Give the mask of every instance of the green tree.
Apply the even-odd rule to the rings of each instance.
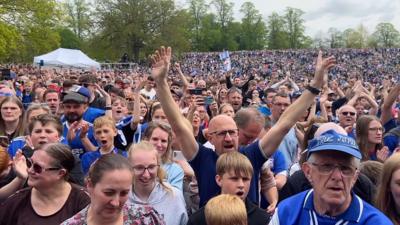
[[[99,0],[96,10],[97,24],[98,33],[92,41],[92,46],[99,46],[100,42],[103,49],[96,49],[96,56],[116,59],[126,52],[137,61],[148,54],[154,49],[157,48],[159,43],[169,43],[173,40],[184,40],[181,38],[187,34],[180,29],[187,26],[176,22],[183,22],[175,17],[179,12],[177,11],[173,0],[121,0],[117,1],[109,0]],[[171,24],[172,20],[176,24]],[[164,29],[168,26],[168,30]],[[107,54],[103,53],[107,50]]]
[[[194,49],[196,50],[200,49],[201,35],[202,24],[203,20],[206,15],[208,6],[206,5],[205,0],[188,0],[189,8],[188,10],[192,18],[190,26],[192,31],[193,41],[192,41]]]
[[[219,23],[222,30],[225,31],[229,23],[233,21],[233,8],[234,4],[225,0],[213,0],[211,4],[214,5],[215,8],[217,13],[217,19]]]
[[[397,46],[397,45],[399,41],[400,34],[399,33],[391,23],[380,23],[376,26],[374,34],[373,35],[375,38],[379,47],[387,47],[389,48]]]
[[[242,29],[241,30],[240,47],[238,48],[245,50],[252,50],[261,49],[266,46],[266,39],[267,33],[266,26],[260,13],[255,7],[253,3],[249,2],[244,2],[241,7],[240,12],[244,14],[241,25]]]
[[[288,7],[285,11],[285,15],[283,16],[285,23],[286,30],[288,37],[289,43],[289,47],[294,49],[303,47],[303,42],[302,44],[301,40],[304,40],[304,33],[305,29],[304,24],[304,19],[302,19],[303,11],[299,9]]]
[[[289,43],[288,36],[284,29],[285,20],[278,14],[274,11],[268,18],[267,24],[267,28],[268,32],[267,39],[268,48],[271,49],[284,49],[289,47]]]
[[[0,36],[13,39],[1,42],[6,43],[6,48],[10,48],[9,50],[3,51],[6,55],[1,56],[1,60],[14,61],[31,61],[33,56],[39,54],[52,50],[59,45],[60,38],[55,28],[58,25],[60,16],[58,6],[56,0],[16,0],[12,1],[0,1]]]
[[[78,36],[68,28],[60,28],[58,31],[60,38],[61,38],[60,43],[60,47],[65,48],[76,49],[80,49],[81,47],[81,42]]]
[[[66,13],[67,13],[66,22],[68,26],[75,34],[82,41],[84,37],[88,37],[89,35],[90,28],[91,28],[93,24],[91,16],[92,13],[90,4],[88,3],[84,0],[66,0],[66,1],[63,6],[64,6]]]
[[[343,40],[343,36],[341,32],[335,28],[332,27],[328,29],[328,35],[327,42],[329,43],[329,47],[332,48],[340,48],[344,46]]]

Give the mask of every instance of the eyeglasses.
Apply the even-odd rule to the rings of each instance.
[[[377,132],[378,131],[383,132],[384,130],[384,128],[382,127],[376,127],[372,128],[367,129],[372,132]]]
[[[312,165],[317,167],[319,172],[324,175],[330,175],[337,167],[343,176],[348,177],[353,176],[356,170],[356,168],[349,166],[334,164],[325,164],[311,163]]]
[[[48,171],[53,171],[63,169],[59,167],[56,167],[44,168],[38,164],[33,162],[29,157],[26,162],[28,168],[32,168],[35,173],[40,174],[43,172]]]
[[[133,166],[133,169],[136,174],[143,174],[145,171],[146,170],[150,173],[156,173],[159,166],[160,165],[158,165],[152,164],[154,165],[150,165],[146,167],[141,165],[135,166]]]
[[[347,116],[350,114],[351,116],[355,116],[357,114],[354,112],[341,112],[342,115]]]
[[[230,137],[236,137],[238,134],[238,129],[232,129],[230,130],[225,130],[212,132],[209,134],[214,134],[219,137],[226,137],[226,136],[228,133]]]

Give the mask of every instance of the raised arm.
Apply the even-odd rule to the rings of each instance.
[[[186,78],[182,71],[179,63],[175,63],[174,65],[183,84],[182,91],[183,93],[187,93],[186,92],[189,86],[189,83]]]
[[[277,123],[264,135],[260,141],[261,148],[264,152],[267,157],[271,156],[278,147],[284,137],[291,128],[311,105],[314,101],[316,93],[312,93],[309,89],[306,89],[300,97],[284,111]],[[318,55],[314,77],[310,84],[311,89],[313,88],[321,90],[324,85],[326,78],[324,80],[324,71],[329,69],[335,65],[335,61],[334,57],[322,58],[322,52],[320,51]]]
[[[381,118],[382,124],[386,124],[390,119],[392,119],[391,109],[397,97],[399,96],[400,92],[400,84],[397,84],[396,86],[392,88],[387,96],[384,100],[384,102],[381,108]]]
[[[174,101],[171,94],[167,81],[167,76],[170,65],[171,53],[171,47],[166,48],[162,47],[151,56],[152,66],[152,70],[151,74],[155,81],[157,86],[157,96],[172,128],[176,135],[182,147],[182,152],[186,159],[190,160],[194,158],[198,150],[198,145],[194,137],[191,124],[181,113],[177,105]]]

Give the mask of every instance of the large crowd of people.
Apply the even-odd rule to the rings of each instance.
[[[218,53],[186,53],[180,59],[175,58],[171,48],[161,47],[150,56],[151,67],[137,65],[130,69],[85,70],[70,68],[42,68],[29,65],[5,65],[1,71],[0,94],[0,225],[19,224],[150,224],[182,225],[247,224],[251,225],[282,224],[400,224],[400,131],[400,49],[330,49],[325,51],[309,50],[245,51],[230,53],[230,70]]]

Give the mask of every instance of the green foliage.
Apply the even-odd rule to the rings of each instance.
[[[69,29],[67,28],[60,28],[58,31],[60,38],[61,38],[60,43],[60,47],[65,48],[76,49],[80,49],[81,47],[81,42],[76,34]]]
[[[60,39],[58,32],[54,29],[59,21],[59,15],[58,2],[51,0],[16,0],[14,1],[0,1],[0,60],[3,61],[19,62],[20,61],[27,62],[32,60],[33,56],[58,48]]]
[[[84,0],[67,0],[63,4],[63,9],[66,15],[64,19],[67,25],[80,40],[83,40],[84,38],[89,36],[89,32],[93,22],[91,8],[90,4]]]
[[[266,44],[266,40],[267,34],[266,26],[259,11],[255,7],[253,3],[249,2],[245,2],[241,7],[241,12],[245,15],[242,19],[241,28],[241,32],[239,44],[239,49],[246,50],[252,50],[261,49],[265,48]]]
[[[283,18],[275,12],[273,12],[268,18],[268,34],[267,38],[268,42],[268,48],[271,49],[282,49],[289,48],[289,44],[288,33],[284,30],[284,26],[285,22]]]
[[[396,47],[400,45],[400,34],[391,23],[381,23],[377,25],[375,31],[370,35],[366,28],[362,25],[342,31],[330,27],[327,33],[319,32],[313,40],[305,34],[305,29],[303,16],[304,12],[299,9],[289,7],[281,14],[274,12],[265,20],[259,11],[251,1],[244,2],[239,9],[242,16],[241,21],[233,20],[233,0],[186,0],[187,8],[177,6],[174,0],[100,0],[94,1],[84,0],[0,0],[0,62],[31,62],[33,56],[51,51],[60,46],[67,48],[77,48],[82,50],[98,60],[118,61],[124,53],[128,53],[129,57],[136,62],[145,58],[161,45],[168,45],[174,47],[174,53],[178,55],[183,52],[194,51],[209,52],[207,51],[278,49],[321,47],[339,48]]]
[[[388,48],[394,47],[399,45],[400,37],[399,31],[397,31],[393,25],[394,24],[388,23],[380,23],[376,26],[376,30],[373,34],[373,38],[376,42],[376,45],[380,47],[390,47]]]

